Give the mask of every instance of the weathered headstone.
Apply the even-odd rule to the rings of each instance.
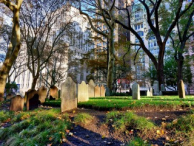
[[[154,91],[154,95],[159,95],[160,94],[159,91],[159,85],[158,81],[154,81],[153,86]]]
[[[66,112],[64,111],[71,110],[77,108],[77,104],[76,89],[76,85],[70,77],[69,76],[63,84],[62,82],[61,89],[61,112]]]
[[[105,97],[105,93],[106,91],[104,85],[103,85],[99,88],[101,89],[100,92],[101,90],[100,95],[101,97]]]
[[[153,89],[152,88],[148,89],[150,90],[150,96],[153,96]]]
[[[140,91],[139,84],[135,83],[132,85],[132,98],[135,99],[140,100]]]
[[[94,94],[95,88],[95,84],[93,80],[90,80],[88,84],[88,96],[90,97],[94,97],[95,95]]]
[[[146,90],[146,96],[150,96],[150,90],[148,90],[150,89]]]
[[[23,111],[24,103],[24,98],[23,98],[19,95],[16,96],[11,99],[10,106],[10,111]]]
[[[47,94],[47,88],[43,86],[39,88],[38,91],[39,99],[42,105],[43,102],[44,104]]]
[[[50,89],[50,98],[52,99],[55,98],[53,99],[58,99],[58,88],[55,86],[51,86]]]
[[[185,98],[185,89],[183,80],[180,80],[178,88],[179,98]]]
[[[79,83],[78,86],[78,102],[82,102],[87,101],[89,100],[88,91],[88,86],[83,80],[80,85]]]
[[[41,103],[39,99],[39,96],[37,92],[35,95],[34,93],[34,96],[30,99],[29,100],[29,110],[32,110],[38,108],[38,107]]]
[[[39,100],[38,93],[36,90],[28,90],[25,94],[26,102],[26,106],[27,110],[33,109],[39,106],[37,105],[40,104],[40,100],[39,102],[36,100],[38,96],[38,100]],[[32,101],[31,99],[34,98],[35,97],[34,101],[33,99]],[[30,104],[30,100],[31,100],[31,102]]]
[[[95,88],[95,93],[94,97],[100,97],[100,87],[97,85]]]
[[[105,90],[106,91],[105,94],[105,96],[110,96],[111,94],[111,92],[109,88],[107,86]]]
[[[161,84],[161,91],[165,91],[165,87],[164,84]]]

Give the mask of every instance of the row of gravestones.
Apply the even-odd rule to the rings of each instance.
[[[10,111],[22,111],[24,107],[25,102],[26,104],[26,109],[29,110],[37,108],[39,105],[44,103],[47,95],[47,88],[43,86],[41,87],[36,91],[37,90],[30,90],[25,93],[25,97],[24,98],[19,95],[15,96],[11,98],[10,107]],[[54,86],[53,85],[50,89],[50,97],[53,98],[57,99],[58,97],[58,88]]]
[[[95,86],[95,84],[93,80],[90,80],[88,84],[86,84],[83,80],[81,84],[78,84],[78,87],[76,87],[76,84],[69,76],[63,84],[62,82],[61,89],[61,112],[68,111],[66,110],[71,110],[77,108],[77,103],[80,102],[88,101],[89,99],[89,97],[105,97],[105,91],[106,91],[104,86]]]
[[[88,84],[86,84],[83,80],[80,85],[79,83],[78,86],[78,91],[77,89],[78,95],[78,102],[84,102],[89,100],[89,97],[105,97],[105,91],[106,91],[104,86],[103,85],[101,86],[95,86],[95,84],[93,80],[90,80]]]
[[[180,98],[185,98],[185,89],[183,80],[180,80],[180,81],[178,85],[178,93]],[[159,89],[159,85],[158,81],[154,81],[153,87],[154,91],[154,94],[157,95],[162,95],[162,92],[160,93]],[[165,86],[162,84],[161,85],[161,91],[166,91],[165,90]]]

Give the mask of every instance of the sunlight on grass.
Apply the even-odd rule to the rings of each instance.
[[[138,116],[132,112],[127,112],[121,113],[113,111],[114,112],[107,113],[106,118],[106,122],[107,124],[111,124],[114,129],[120,131],[124,132],[125,131],[130,129],[128,128],[133,129],[138,129],[142,131],[146,129],[149,129],[154,128],[154,124],[150,121],[143,117]]]
[[[22,112],[13,114],[11,122],[13,125],[9,127],[2,129],[0,129],[0,139],[5,141],[5,145],[10,145],[14,146],[21,145],[33,145],[31,146],[38,145],[44,145],[48,143],[56,144],[60,144],[62,140],[61,140],[65,135],[65,130],[69,128],[70,128],[71,125],[69,117],[67,114],[62,114],[60,113],[60,109],[49,109],[51,110],[36,109],[36,110],[29,112]],[[4,118],[10,117],[8,112],[3,113],[6,115],[9,115]]]

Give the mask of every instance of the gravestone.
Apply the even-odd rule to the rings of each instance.
[[[88,84],[88,96],[91,97],[95,97],[94,93],[95,89],[95,84],[93,80],[90,80]]]
[[[151,87],[149,90],[150,92],[150,96],[153,96],[153,89]]]
[[[95,88],[94,98],[95,97],[100,97],[101,96],[100,93],[100,87],[97,85]]]
[[[39,96],[37,92],[35,95],[34,93],[34,96],[30,99],[29,100],[29,110],[32,110],[38,108],[38,107],[41,103],[39,99]]]
[[[132,85],[132,98],[135,99],[140,100],[140,91],[139,84],[135,83]]]
[[[161,84],[161,91],[165,91],[165,87],[164,84]]]
[[[105,96],[110,96],[111,95],[110,91],[111,92],[109,88],[107,87],[106,86],[105,92]]]
[[[88,93],[88,86],[83,80],[80,85],[79,83],[78,86],[78,102],[82,102],[87,101],[89,100]]]
[[[76,85],[70,77],[69,76],[63,84],[62,82],[61,89],[61,112],[66,112],[64,111],[71,110],[77,108],[77,104],[76,89]]]
[[[50,99],[56,99],[54,100],[58,99],[58,88],[55,86],[51,86],[50,89]]]
[[[11,99],[10,106],[10,111],[23,111],[24,103],[24,98],[23,98],[19,95],[16,96]]]
[[[146,90],[146,96],[150,96],[150,90],[148,90],[150,89]]]
[[[104,85],[103,85],[100,87],[101,91],[100,89],[101,93],[100,91],[100,97],[105,97],[105,93],[106,91]]]
[[[26,102],[26,106],[27,110],[33,109],[38,107],[38,104],[40,104],[38,93],[36,90],[28,90],[25,94]],[[31,99],[34,98],[34,97],[36,98],[32,100]],[[31,100],[31,104],[30,101],[30,99]],[[38,101],[37,99],[38,97]]]
[[[39,99],[41,104],[43,104],[45,101],[47,94],[47,88],[43,86],[39,88],[38,91]]]
[[[154,91],[154,95],[159,95],[160,94],[159,91],[159,85],[158,81],[154,81],[153,86]]]
[[[185,89],[183,80],[180,80],[178,89],[179,97],[180,98],[185,98]]]

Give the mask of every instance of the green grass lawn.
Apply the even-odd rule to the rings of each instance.
[[[120,96],[112,96],[114,97],[96,98],[90,98],[90,100],[88,102],[84,102],[78,103],[78,107],[93,108],[93,109],[104,110],[111,110],[115,109],[120,110],[132,109],[136,109],[148,107],[156,108],[160,109],[161,108],[168,108],[173,109],[183,107],[189,107],[194,106],[194,96],[186,96],[186,98],[185,99],[181,99],[177,96],[157,96],[149,97],[143,96],[142,95],[141,100],[133,100],[131,96],[122,97]],[[60,100],[56,100],[58,101],[47,101],[45,105],[60,106]]]
[[[37,110],[25,112],[27,111],[20,112],[16,112],[0,111],[0,124],[2,127],[5,123],[9,122],[11,125],[5,128],[0,128],[0,138],[4,143],[5,141],[4,145],[15,146],[25,145],[32,146],[38,145],[40,146],[44,146],[48,144],[60,145],[65,137],[65,130],[70,128],[71,127],[71,123],[68,115],[66,114],[62,114],[60,113],[60,109],[49,109],[51,110],[35,109]]]

